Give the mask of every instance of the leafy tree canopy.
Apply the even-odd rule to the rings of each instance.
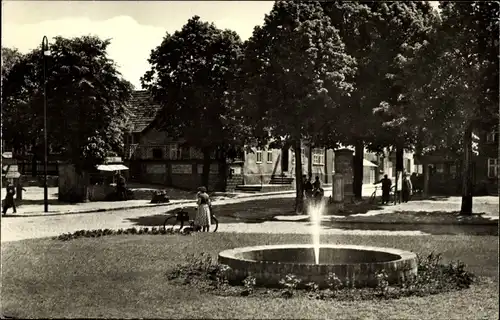
[[[13,48],[2,47],[1,50],[2,59],[1,70],[1,76],[2,84],[6,79],[6,78],[10,71],[17,62],[21,59],[22,55],[17,49]]]
[[[353,89],[350,81],[355,70],[355,60],[346,53],[337,29],[333,27],[329,18],[325,15],[319,3],[307,2],[277,1],[272,10],[266,17],[263,27],[256,27],[251,38],[247,41],[245,49],[245,60],[241,68],[240,76],[245,82],[245,88],[242,92],[241,105],[249,122],[255,124],[256,135],[266,139],[270,138],[279,139],[284,138],[294,141],[319,137],[322,132],[329,130],[335,136],[329,121],[335,118],[340,119],[342,97],[348,95]],[[267,131],[263,136],[262,130]]]
[[[49,142],[52,146],[58,146],[63,153],[76,164],[78,169],[91,168],[111,152],[118,152],[122,150],[122,135],[127,119],[127,103],[130,98],[132,85],[121,77],[114,62],[108,57],[106,51],[111,41],[90,36],[68,39],[57,36],[50,45],[51,56],[46,58],[47,131]],[[2,111],[4,122],[3,133],[5,138],[17,148],[34,147],[43,143],[43,107],[44,103],[43,82],[44,59],[41,50],[37,48],[24,56],[16,62],[3,85]]]
[[[193,16],[181,29],[173,34],[167,34],[160,45],[152,51],[148,61],[151,65],[151,70],[147,71],[141,80],[143,87],[151,92],[153,99],[164,107],[156,122],[157,127],[164,130],[174,138],[184,138],[188,144],[199,148],[203,151],[226,150],[233,146],[241,144],[243,137],[241,133],[243,129],[239,121],[234,120],[229,103],[230,98],[229,91],[230,84],[235,78],[236,63],[241,57],[241,40],[235,32],[228,30],[220,30],[213,24],[201,21],[199,16]]]
[[[498,121],[498,4],[487,2],[471,2],[465,3],[443,2],[441,6],[441,14],[443,21],[432,30],[426,40],[413,46],[406,46],[405,51],[400,57],[398,64],[404,70],[397,79],[401,88],[400,92],[399,105],[387,104],[383,106],[390,115],[390,125],[418,128],[418,148],[425,152],[424,146],[430,146],[430,150],[445,148],[454,153],[462,153],[464,140],[462,135],[467,125],[477,132],[482,129],[488,129]]]

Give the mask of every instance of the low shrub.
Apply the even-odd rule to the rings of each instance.
[[[424,296],[467,289],[476,281],[474,275],[466,270],[465,264],[459,261],[446,264],[442,263],[441,255],[432,253],[425,257],[417,256],[418,268],[417,276],[408,277],[397,284],[389,284],[387,272],[381,270],[375,274],[376,284],[375,288],[355,288],[353,280],[348,280],[343,283],[334,273],[329,273],[326,277],[327,289],[320,289],[317,283],[312,282],[304,283],[295,274],[288,274],[280,281],[281,289],[258,288],[255,277],[249,276],[239,283],[229,281],[231,270],[228,266],[217,264],[209,255],[203,255],[199,257],[192,256],[185,265],[180,265],[168,273],[169,279],[183,279],[182,283],[187,284],[197,283],[198,285],[218,294],[229,295],[236,293],[243,296],[247,296],[251,294],[272,295],[279,297],[291,298],[295,296],[307,296],[316,299],[329,299],[353,301],[379,299],[396,299],[409,296]]]
[[[231,270],[229,266],[222,264],[218,264],[210,255],[202,253],[199,257],[192,255],[188,256],[186,263],[177,265],[174,269],[167,272],[166,275],[169,280],[173,280],[181,282],[183,284],[189,284],[197,286],[225,291],[227,291],[229,286],[229,281]]]
[[[301,283],[301,279],[296,276],[292,274],[287,274],[284,278],[280,280],[280,283],[283,287],[282,291],[282,296],[288,298],[293,297],[294,293],[298,287]]]
[[[160,203],[169,203],[170,201],[166,191],[164,190],[156,190],[152,195],[151,203],[159,204]]]
[[[242,296],[247,296],[251,294],[255,291],[256,283],[256,278],[252,276],[247,276],[243,281],[243,285],[244,289],[243,290],[241,293]]]
[[[86,238],[92,238],[105,236],[120,235],[129,235],[127,234],[136,235],[170,235],[174,234],[183,235],[191,235],[191,230],[187,228],[181,230],[170,228],[157,228],[153,227],[151,229],[147,227],[143,228],[138,228],[132,227],[132,228],[112,230],[113,229],[103,229],[85,230],[81,230],[71,233],[64,233],[60,235],[52,238],[55,240],[67,241],[85,237]]]

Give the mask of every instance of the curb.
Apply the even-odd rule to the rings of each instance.
[[[170,203],[157,204],[139,205],[119,207],[110,208],[88,209],[86,210],[67,212],[39,213],[15,214],[9,214],[5,216],[2,216],[2,218],[7,217],[12,218],[35,217],[59,216],[64,215],[82,214],[89,213],[105,212],[123,210],[135,209],[166,206],[165,207],[176,205],[180,205],[194,202],[193,200]]]

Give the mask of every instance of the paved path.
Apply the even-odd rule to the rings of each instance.
[[[168,210],[171,210],[182,207],[195,206],[194,200],[191,205],[181,204],[177,204],[161,207],[156,207],[89,213],[78,213],[66,215],[50,216],[24,217],[15,217],[5,218],[1,220],[1,242],[14,241],[33,238],[40,238],[54,236],[58,235],[62,233],[72,232],[83,229],[106,229],[128,228],[136,225],[128,219],[161,214]],[[297,233],[306,234],[310,233],[310,226],[304,222],[296,222],[270,221],[257,224],[253,223],[225,223],[220,225],[219,232],[266,233]],[[228,204],[251,200],[248,198],[237,198],[232,199],[216,201],[215,204]],[[287,198],[293,198],[295,194],[279,195],[272,195],[262,196],[258,199]],[[349,233],[350,230],[328,229],[329,230],[322,230],[326,233]],[[419,232],[403,232],[397,234],[419,234]],[[384,232],[387,234],[395,234],[398,232]]]
[[[136,225],[130,219],[161,214],[168,210],[189,206],[195,207],[194,200],[190,205],[182,204],[174,204],[167,206],[89,213],[78,213],[66,215],[29,217],[9,217],[1,220],[1,242],[14,241],[25,239],[49,237],[58,235],[62,233],[72,232],[83,229],[114,229],[131,227]],[[243,222],[233,223],[224,223],[219,226],[219,232],[260,233],[288,233],[309,234],[311,230],[310,223],[302,221],[267,221],[260,223],[247,223]],[[403,210],[410,211],[418,211],[422,210],[433,211],[445,209],[451,211],[459,209],[461,203],[453,197],[442,201],[417,201],[399,205],[386,207],[384,213]],[[420,231],[396,231],[374,230],[348,230],[330,228],[320,230],[324,234],[372,234],[395,235],[418,235],[427,234]],[[489,214],[498,216],[498,198],[493,197],[477,199],[474,206],[483,206],[489,210]],[[215,204],[231,204],[251,200],[251,198],[236,198],[216,201]],[[294,193],[284,195],[280,194],[261,196],[258,199],[287,198],[294,198]],[[377,210],[373,214],[381,212]]]

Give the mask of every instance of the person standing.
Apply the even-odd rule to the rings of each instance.
[[[198,209],[195,218],[194,225],[202,228],[202,232],[208,232],[210,228],[211,224],[211,202],[209,196],[205,187],[198,188],[197,199]]]
[[[305,181],[304,186],[304,191],[306,199],[311,198],[313,193],[313,186],[311,182],[311,177],[310,177]]]
[[[12,207],[13,208],[13,212],[16,213],[16,208],[15,201],[14,197],[16,193],[16,189],[12,182],[13,181],[9,181],[6,188],[6,196],[4,200],[3,209],[1,214],[6,215],[8,208]]]
[[[406,174],[403,175],[402,188],[402,197],[403,202],[407,203],[409,201],[412,194],[412,184],[410,180]]]
[[[118,172],[117,175],[117,188],[118,198],[121,200],[125,200],[127,199],[126,190],[126,181],[124,177],[121,173]]]
[[[323,197],[324,193],[324,191],[321,187],[321,183],[319,179],[319,176],[316,176],[313,185],[313,192],[314,198],[316,201],[320,201]]]
[[[313,190],[319,190],[321,187],[321,183],[319,179],[319,176],[317,176],[316,175],[315,180],[313,184]]]
[[[390,200],[390,190],[392,185],[392,181],[389,179],[387,174],[385,174],[383,179],[382,179],[377,183],[382,183],[382,204],[389,204]]]

